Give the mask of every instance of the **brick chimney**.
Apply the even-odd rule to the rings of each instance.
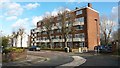
[[[92,4],[90,3],[88,3],[88,7],[92,8]]]

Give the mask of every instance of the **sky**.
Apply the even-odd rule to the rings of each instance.
[[[1,2],[0,5],[0,31],[2,31],[4,35],[8,35],[12,33],[12,32],[17,30],[19,27],[23,27],[25,28],[25,32],[28,34],[30,34],[30,29],[31,29],[35,28],[37,21],[42,20],[42,18],[44,15],[45,14],[49,14],[56,15],[59,9],[64,8],[62,7],[67,8],[70,10],[74,10],[76,6],[77,7],[80,7],[78,8],[82,7],[87,6],[87,3],[89,2]],[[94,9],[98,11],[100,16],[105,14],[106,15],[115,14],[115,18],[117,19],[118,13],[118,2],[90,2],[92,5],[93,9]],[[116,21],[117,23],[117,20]]]

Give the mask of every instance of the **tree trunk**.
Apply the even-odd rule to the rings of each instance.
[[[22,35],[21,37],[21,48],[22,46]]]

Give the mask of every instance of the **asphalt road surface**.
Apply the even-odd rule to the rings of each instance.
[[[83,66],[119,66],[120,65],[119,61],[120,61],[119,57],[120,58],[119,56],[116,56],[105,54],[104,55],[102,54],[95,55],[94,53],[82,53],[84,54],[76,53],[67,53],[63,52],[51,51],[41,51],[39,52],[35,51],[37,52],[30,51],[29,50],[27,54],[30,55],[40,56],[50,58],[50,60],[49,61],[41,62],[34,64],[29,65],[32,66],[55,66],[55,67],[69,62],[73,61],[73,57],[72,59],[71,56],[80,56],[86,59],[86,62],[83,64],[77,67],[79,68]]]

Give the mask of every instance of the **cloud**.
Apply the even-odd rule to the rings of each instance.
[[[68,2],[75,2],[75,0],[68,0]]]
[[[41,5],[37,3],[31,4],[33,3],[30,3],[26,5],[25,8],[30,9],[36,8]]]
[[[28,20],[30,19],[27,18],[23,18],[25,19],[19,19],[13,24],[12,25],[13,28],[24,28],[26,27],[24,26],[28,24]]]
[[[17,18],[17,16],[9,16],[11,17],[7,17],[6,20],[9,21],[16,20]]]
[[[32,23],[36,26],[38,21],[42,20],[43,18],[43,16],[34,16],[32,19]]]
[[[56,9],[55,9],[51,12],[52,16],[57,16],[59,11],[66,10],[67,11],[71,11],[71,10],[67,8],[60,7]]]
[[[120,7],[120,6],[115,6],[114,8],[113,6],[111,13],[112,11],[112,18],[117,19],[118,17],[118,7]]]
[[[11,15],[17,16],[21,15],[23,13],[23,9],[21,5],[17,3],[9,3],[7,4],[6,5],[6,10],[5,15],[8,16],[13,16]],[[4,5],[3,7],[5,7]]]
[[[43,16],[57,16],[59,11],[60,11],[64,8],[60,7],[59,8],[52,10],[54,11],[48,12],[49,11],[45,12],[45,14],[40,16],[36,16],[32,17],[32,23],[36,26],[38,21],[42,20],[43,18]],[[65,9],[65,10],[70,11],[72,11],[70,9],[66,8]]]
[[[54,9],[51,14],[53,15],[51,16],[56,16],[58,13],[59,12],[55,9]]]

